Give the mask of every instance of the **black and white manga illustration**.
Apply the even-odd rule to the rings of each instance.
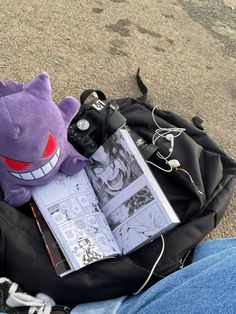
[[[167,225],[167,221],[161,211],[157,209],[157,205],[151,192],[147,186],[145,186],[118,207],[107,216],[107,220],[117,242],[122,250],[123,255],[124,254],[130,251],[138,246],[142,243],[147,241],[156,234],[164,227]]]
[[[78,269],[86,265],[110,256],[120,254],[120,251],[116,243],[105,218],[100,209],[97,198],[93,190],[84,169],[82,171],[74,176],[69,177],[62,174],[58,174],[55,180],[51,183],[51,192],[56,190],[60,197],[60,201],[58,201],[58,195],[56,198],[54,193],[49,194],[47,189],[43,186],[39,189],[41,197],[47,200],[47,210],[45,214],[54,230],[59,230],[57,235],[64,244],[66,242],[65,253],[73,257],[76,261]],[[81,181],[83,185],[80,186]]]
[[[86,167],[87,169],[87,173],[89,177],[95,192],[99,200],[100,206],[102,207],[134,181],[143,174],[143,172],[135,158],[127,143],[123,137],[120,132],[116,132],[115,134],[106,141],[104,145],[99,148],[90,159]]]
[[[76,270],[89,264],[100,260],[128,253],[152,240],[160,234],[171,228],[179,222],[178,218],[171,207],[127,130],[119,129],[100,147],[88,161],[85,168],[73,176],[69,176],[59,173],[54,180],[45,186],[38,187],[33,190],[34,200],[48,224],[54,236],[58,242],[72,270]]]
[[[140,190],[114,210],[106,217],[110,227],[112,231],[118,226],[126,220],[128,220],[130,217],[149,203],[154,200],[154,197],[146,185],[145,187]]]

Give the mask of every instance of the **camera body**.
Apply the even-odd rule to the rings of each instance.
[[[83,104],[81,110],[72,123],[69,127],[68,132],[68,140],[80,153],[86,157],[90,157],[104,141],[118,129],[126,124],[126,120],[124,116],[118,111],[118,107],[117,105],[107,101],[102,101],[95,96],[94,95],[92,101]]]
[[[105,100],[103,101],[99,99],[97,94],[94,91],[86,100],[82,106],[80,111],[73,120],[68,130],[68,141],[83,155],[88,158],[95,152],[100,145],[119,128],[124,127],[128,130],[134,142],[142,154],[145,160],[149,160],[157,151],[158,149],[157,145],[149,144],[133,130],[130,129],[126,124],[126,119],[119,111],[119,106],[114,102]]]

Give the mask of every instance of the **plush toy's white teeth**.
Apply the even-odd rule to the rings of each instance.
[[[14,172],[10,172],[12,175],[19,179],[26,180],[33,180],[38,179],[45,176],[46,175],[55,167],[59,159],[60,153],[60,147],[59,147],[54,155],[48,163],[37,169],[31,172],[19,173]]]

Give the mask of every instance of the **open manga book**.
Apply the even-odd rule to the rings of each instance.
[[[93,155],[88,161],[86,167],[74,176],[69,176],[59,173],[48,185],[33,188],[33,198],[38,208],[35,212],[35,216],[39,219],[38,224],[42,225],[42,217],[46,223],[45,229],[48,225],[49,232],[60,248],[60,253],[65,259],[69,266],[65,268],[65,272],[58,275],[64,275],[69,272],[77,270],[87,265],[100,260],[127,254],[139,248],[173,227],[180,221],[162,191],[153,175],[131,137],[126,129],[118,129]],[[46,238],[45,243],[50,246]]]

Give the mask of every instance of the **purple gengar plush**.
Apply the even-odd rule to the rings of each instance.
[[[70,175],[76,173],[84,167],[86,158],[79,154],[67,140],[67,128],[75,114],[77,113],[80,107],[80,103],[72,97],[67,97],[57,106],[52,100],[50,80],[47,73],[42,73],[26,85],[10,81],[5,84],[0,81],[0,184],[4,194],[4,200],[11,205],[15,206],[19,206],[28,201],[31,197],[31,187],[46,184],[60,171]]]

